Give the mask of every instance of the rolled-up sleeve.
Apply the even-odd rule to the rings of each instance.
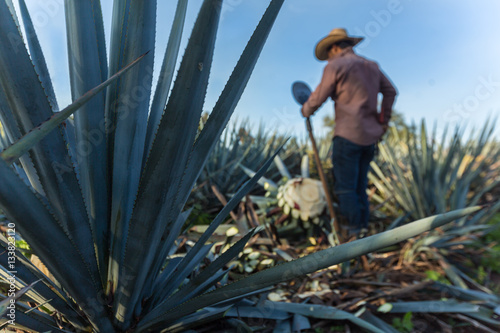
[[[324,69],[322,78],[320,83],[317,87],[311,94],[307,101],[304,104],[302,108],[302,113],[304,117],[308,117],[312,115],[327,99],[335,93],[336,77],[336,72],[332,65],[328,64]]]
[[[392,112],[392,108],[397,94],[397,90],[394,86],[381,70],[380,72],[380,93],[382,93],[383,97],[381,105],[381,109],[380,122],[383,124],[387,124],[391,118]]]

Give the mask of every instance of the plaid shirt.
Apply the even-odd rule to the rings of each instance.
[[[302,112],[305,117],[311,116],[330,96],[335,103],[335,136],[339,136],[360,145],[370,145],[376,143],[384,133],[383,126],[388,123],[391,116],[392,108],[397,91],[375,62],[366,59],[354,53],[351,46],[328,60],[328,64],[325,66],[321,82],[303,106]],[[377,110],[377,98],[379,91],[383,96],[380,114]]]

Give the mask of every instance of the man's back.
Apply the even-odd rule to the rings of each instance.
[[[329,96],[335,101],[335,136],[339,136],[361,145],[369,145],[377,142],[384,132],[383,126],[384,122],[380,120],[377,110],[377,96],[380,91],[384,96],[382,108],[387,120],[390,116],[390,106],[384,110],[384,105],[392,105],[396,91],[390,82],[380,70],[376,63],[355,54],[352,48],[348,48],[329,60],[324,70],[322,81],[303,108],[314,112]]]

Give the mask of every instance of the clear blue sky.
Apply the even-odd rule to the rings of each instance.
[[[263,120],[269,128],[304,134],[304,124],[297,105],[290,95],[290,84],[296,80],[306,81],[313,88],[319,83],[324,63],[316,60],[313,51],[316,43],[335,27],[345,27],[351,35],[364,36],[365,40],[355,48],[356,52],[377,62],[400,91],[395,107],[408,121],[426,119],[429,125],[436,121],[441,130],[446,123],[481,126],[489,115],[500,114],[500,44],[497,35],[500,30],[500,2],[496,0],[460,1],[444,0],[437,1],[425,0],[286,0],[235,114],[240,119],[248,117],[256,123]],[[269,0],[226,0],[220,25],[206,106],[209,111],[219,95],[248,39],[268,4]],[[71,102],[68,82],[63,0],[29,0],[28,3],[43,47],[61,107]],[[158,0],[158,25],[156,59],[162,59],[167,40],[176,0]],[[183,51],[202,0],[190,0],[182,47]],[[314,117],[314,127],[320,132],[323,116],[333,113],[333,104],[329,100]],[[110,27],[112,0],[101,0],[107,35]],[[500,137],[498,128],[495,133]]]

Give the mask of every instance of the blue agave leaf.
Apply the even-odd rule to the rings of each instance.
[[[16,278],[22,281],[26,285],[42,279],[42,282],[33,286],[33,290],[46,300],[51,300],[50,305],[56,310],[63,314],[68,321],[78,328],[84,330],[85,326],[81,316],[69,305],[69,301],[66,299],[62,299],[60,295],[64,295],[64,293],[49,279],[41,272],[26,258],[16,249],[16,259],[15,274]],[[8,249],[8,240],[2,235],[0,235],[0,246],[4,248],[5,252],[0,255],[0,266],[5,267],[7,273],[9,270],[9,266],[7,253]],[[57,294],[52,290],[57,290],[58,294]]]
[[[35,67],[35,69],[44,88],[49,102],[53,110],[56,111],[59,109],[55,93],[45,59],[30,16],[24,0],[19,0],[20,10],[26,36],[31,58]]]
[[[180,288],[177,292],[163,302],[163,305],[168,304],[172,308],[192,298],[196,295],[200,294],[213,284],[207,284],[207,281],[237,256],[243,250],[250,238],[259,232],[263,228],[258,228],[252,230],[232,246],[207,267],[198,275]],[[158,290],[162,290],[160,286]],[[164,310],[168,310],[166,307]]]
[[[69,333],[68,331],[60,329],[56,327],[57,323],[53,319],[51,325],[46,322],[50,319],[43,317],[44,314],[39,311],[34,312],[24,313],[21,309],[17,309],[16,313],[15,322],[15,327],[22,329],[28,329],[32,331],[41,332],[52,332]],[[8,318],[2,318],[0,321],[0,327],[8,324]],[[3,319],[3,323],[1,322]]]
[[[13,114],[10,110],[6,101],[4,93],[0,89],[0,122],[2,125],[3,134],[5,135],[5,146],[2,148],[5,149],[21,138],[22,134],[17,124]],[[19,158],[20,163],[21,161],[22,168],[29,180],[31,185],[40,195],[45,196],[45,193],[40,182],[32,161],[29,156],[25,154]]]
[[[108,196],[106,131],[104,114],[105,106],[105,94],[104,90],[87,103],[74,115],[75,145],[76,160],[83,194],[97,249],[98,261],[102,282],[106,284],[108,249]],[[72,96],[73,102],[99,84],[107,79],[107,65],[101,7],[99,1],[65,1],[65,7],[68,50],[68,60]]]
[[[67,232],[79,236],[74,239],[76,247],[82,254],[86,266],[95,284],[100,286],[97,264],[89,222],[78,182],[65,144],[63,132],[61,126],[56,130],[52,131],[38,144],[34,147],[30,154],[36,170],[53,211]],[[12,111],[22,135],[29,133],[34,127],[53,117],[53,113],[44,90],[38,78],[23,42],[17,26],[12,18],[9,8],[4,1],[0,1],[0,87],[5,95],[8,107]],[[8,149],[2,152],[2,159],[7,153]],[[29,138],[38,134],[31,132]]]
[[[5,1],[11,12],[11,14],[15,22],[18,27],[20,26],[16,11],[14,6],[12,0],[5,0]]]
[[[384,333],[400,333],[400,331],[396,330],[394,327],[387,323],[383,320],[377,317],[367,310],[368,311],[364,311],[360,318],[373,325],[378,328],[382,329]]]
[[[175,222],[183,207],[174,205],[174,199],[178,194],[179,184],[183,182],[184,173],[196,134],[208,81],[220,11],[219,1],[205,0],[202,6],[190,39],[164,114],[162,118],[148,159],[146,163],[133,215],[130,221],[128,233],[122,238],[127,240],[121,275],[128,278],[119,281],[118,288],[132,291],[131,295],[122,292],[114,299],[114,310],[118,321],[127,326],[144,287],[144,283],[155,260],[154,255],[164,231]]]
[[[237,304],[227,312],[226,316],[230,317],[257,318],[262,318],[278,320],[285,320],[290,318],[291,316],[289,313],[281,310],[277,310],[271,309],[267,307],[262,307],[261,310],[258,306],[248,305],[243,305]]]
[[[240,58],[204,127],[194,145],[190,163],[186,172],[187,177],[184,186],[190,189],[193,185],[202,170],[200,166],[205,164],[208,157],[229,120],[242,94],[265,43],[267,37],[280,10],[284,0],[273,0],[268,7],[242,54]]]
[[[154,264],[151,268],[145,283],[145,287],[141,296],[141,299],[150,298],[156,286],[156,281],[158,281],[158,275],[162,266],[163,266],[168,255],[176,249],[174,243],[179,236],[184,225],[192,210],[192,208],[178,215],[179,216],[175,223],[165,230],[160,244],[156,251],[157,253]],[[137,304],[136,310],[135,310],[137,317],[140,313],[142,308],[142,304]]]
[[[111,324],[105,313],[102,303],[91,301],[98,299],[102,288],[96,284],[93,278],[93,272],[89,271],[82,254],[77,248],[74,240],[65,231],[62,226],[35,195],[1,158],[0,161],[0,206],[14,226],[23,236],[64,289],[68,291],[94,324],[98,328],[106,329],[111,328]]]
[[[348,320],[369,332],[378,333],[383,333],[385,332],[372,324],[348,312],[340,310],[334,307],[314,304],[305,304],[293,303],[277,302],[265,301],[264,304],[267,308],[293,313],[315,318],[333,320]]]
[[[184,280],[200,263],[207,255],[213,245],[214,244],[208,243],[198,247],[193,247],[189,252],[189,257],[193,260],[187,261],[183,259],[176,267],[174,271],[165,269],[161,274],[159,278],[161,279],[161,275],[167,275],[169,278],[163,280],[155,289],[152,300],[153,304],[159,300],[163,299],[179,286]]]
[[[111,217],[110,232],[112,236],[110,247],[108,278],[112,286],[117,287],[120,266],[123,261],[124,245],[126,238],[128,226],[137,192],[140,178],[146,131],[149,102],[151,92],[154,52],[150,52],[141,63],[108,89],[106,113],[113,120],[106,124],[110,130],[108,140],[108,154],[113,158],[107,162],[112,171],[111,202]],[[154,50],[155,36],[156,1],[151,0],[145,1],[115,1],[113,15],[111,48],[110,53],[110,75],[141,54]]]
[[[219,307],[214,307],[206,308],[192,315],[181,318],[177,321],[171,325],[167,327],[163,327],[164,331],[167,332],[177,333],[180,332],[194,332],[189,328],[203,327],[204,324],[212,322],[217,319],[224,317],[225,313],[232,306],[223,306]]]
[[[160,122],[166,102],[173,76],[178,55],[183,28],[186,14],[188,0],[179,0],[178,3],[171,31],[158,81],[149,116],[148,123],[148,127],[146,137],[145,151],[143,164],[144,164],[151,148],[153,140]]]
[[[257,182],[259,178],[263,175],[272,162],[272,157],[264,165],[261,169],[259,169],[255,176],[250,179],[244,184],[224,207],[207,229],[198,240],[194,247],[188,252],[179,265],[182,268],[176,267],[176,271],[182,271],[184,267],[190,263],[190,262],[211,236],[229,213],[238,205],[241,200]],[[157,321],[158,317],[168,312],[171,307],[167,300],[165,300],[157,307],[146,315],[143,320],[143,324],[147,327],[163,320]],[[278,151],[274,154],[277,155]]]

